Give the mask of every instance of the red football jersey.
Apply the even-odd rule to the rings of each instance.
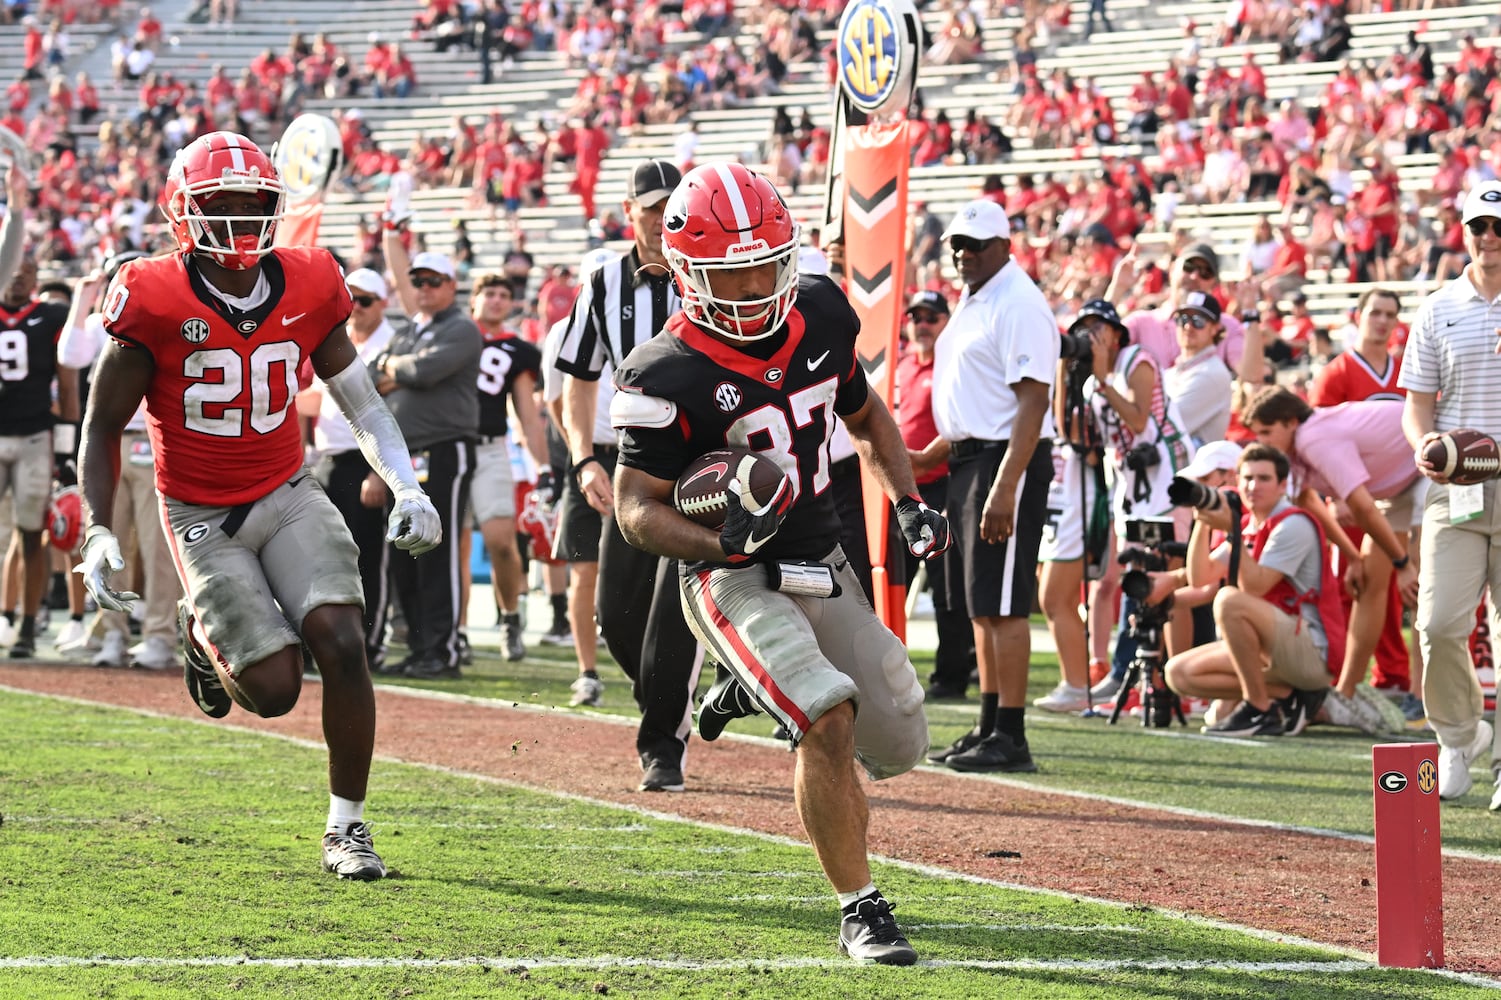
[[[234,311],[213,295],[183,254],[134,261],[121,268],[102,309],[106,331],[122,345],[150,351],[156,368],[146,395],[148,431],[154,453],[156,486],[163,495],[188,503],[209,506],[233,506],[263,497],[292,476],[303,463],[302,444],[293,408],[299,366],[349,314],[353,305],[340,269],[328,251],[315,247],[278,248],[260,263],[271,288],[266,302],[249,312]]]
[[[1336,357],[1320,371],[1313,381],[1308,394],[1308,402],[1315,407],[1331,406],[1346,402],[1369,400],[1399,400],[1404,398],[1406,392],[1397,385],[1401,364],[1400,356],[1389,354],[1384,371],[1378,371],[1363,357],[1353,350],[1347,350]]]

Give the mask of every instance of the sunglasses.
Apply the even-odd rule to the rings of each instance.
[[[1501,238],[1501,218],[1483,217],[1474,219],[1465,224],[1469,232],[1476,237],[1484,236],[1488,231]]]
[[[936,313],[915,311],[908,314],[911,321],[915,324],[930,325],[935,324],[940,320]]]
[[[351,298],[355,304],[363,308],[367,308],[374,304],[378,299],[370,296],[356,295]]]
[[[1191,326],[1196,329],[1204,329],[1211,325],[1212,321],[1204,315],[1198,314],[1183,313],[1174,317],[1176,323],[1180,326]]]
[[[1206,279],[1213,279],[1215,274],[1208,264],[1196,259],[1183,263],[1182,269],[1184,273]]]
[[[966,252],[972,254],[977,254],[987,250],[998,242],[1000,238],[996,237],[980,240],[968,236],[956,235],[950,238],[950,245],[953,253]]]
[[[448,279],[441,276],[421,276],[409,278],[411,285],[415,288],[436,288],[440,287],[446,283]]]

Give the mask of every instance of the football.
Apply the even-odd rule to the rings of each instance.
[[[1465,429],[1458,429],[1443,434],[1428,444],[1422,457],[1454,484],[1469,485],[1482,482],[1501,475],[1501,449],[1493,438],[1481,432]]]
[[[715,530],[722,528],[728,507],[728,493],[731,481],[737,479],[747,482],[758,506],[770,502],[785,478],[781,468],[770,458],[758,452],[741,448],[728,448],[707,453],[694,460],[681,474],[674,487],[673,500],[676,509],[700,525]]]

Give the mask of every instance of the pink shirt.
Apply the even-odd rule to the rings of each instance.
[[[1126,317],[1124,322],[1130,333],[1131,342],[1139,344],[1150,352],[1164,371],[1174,364],[1180,352],[1173,315],[1174,307],[1169,303],[1154,310],[1135,312]],[[1223,314],[1224,335],[1217,347],[1218,354],[1233,374],[1237,374],[1243,350],[1244,326],[1237,318]]]
[[[1389,499],[1399,494],[1419,476],[1411,447],[1406,443],[1401,424],[1404,403],[1397,400],[1362,400],[1320,409],[1297,429],[1294,439],[1293,473],[1298,483],[1344,501],[1358,487],[1364,485],[1375,500]]]

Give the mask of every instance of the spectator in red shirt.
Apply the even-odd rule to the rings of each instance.
[[[161,22],[155,18],[149,7],[141,7],[139,17],[135,31],[134,38],[148,48],[155,51],[159,48],[163,32],[163,28]]]
[[[569,188],[580,196],[584,220],[593,220],[596,215],[595,193],[601,170],[602,159],[610,141],[607,133],[600,126],[596,117],[592,115],[583,119],[576,128],[572,129],[574,140],[576,172],[575,181]]]
[[[549,270],[538,291],[538,305],[544,329],[550,329],[553,324],[567,316],[577,295],[577,287],[572,270],[565,266],[555,266]]]
[[[1400,193],[1397,176],[1382,158],[1374,156],[1367,159],[1366,164],[1371,173],[1369,183],[1358,192],[1354,200],[1355,214],[1368,224],[1364,232],[1357,234],[1354,280],[1358,282],[1387,281],[1387,259],[1395,243],[1399,224]]]
[[[1284,221],[1280,226],[1277,246],[1271,267],[1263,275],[1262,296],[1276,301],[1291,295],[1305,284],[1308,264],[1307,250],[1297,238],[1291,221]]]

